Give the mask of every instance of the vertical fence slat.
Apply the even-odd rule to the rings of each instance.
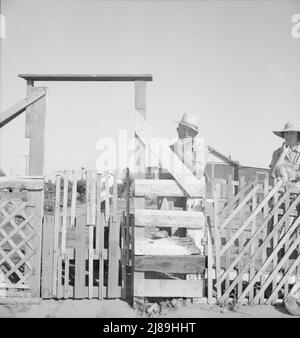
[[[114,207],[114,204],[117,204],[117,199],[115,198],[115,194],[113,194],[114,197],[112,202],[113,204],[112,208],[113,212],[113,215],[111,215],[109,223],[109,248],[108,253],[109,251],[108,260],[109,260],[108,265],[108,298],[118,298],[119,267],[120,243],[119,244],[120,232],[120,218],[116,213],[118,207]],[[114,177],[114,186],[113,188],[115,191],[117,182]]]
[[[134,272],[134,265],[135,247],[135,233],[134,216],[132,213],[129,218],[129,231],[130,251],[131,272],[131,287],[132,301],[134,298],[134,278],[133,278],[135,273]]]
[[[123,210],[123,215],[121,223],[121,259],[122,279],[122,294],[121,296],[124,301],[127,297],[126,293],[127,289],[126,270],[126,251],[125,232],[125,225],[126,219],[125,221],[126,216],[126,212],[124,211]]]
[[[54,232],[54,239],[53,258],[53,297],[57,296],[57,278],[58,258],[59,231],[60,225],[60,188],[61,176],[57,174],[56,179],[56,184],[55,205],[55,214],[54,219],[55,217]]]
[[[110,194],[109,183],[110,185],[109,176],[109,172],[105,172],[104,176],[105,180],[105,221],[108,222],[109,222],[110,214]]]
[[[218,209],[219,191],[220,191],[218,183],[214,182],[213,186],[214,202],[214,218],[215,238],[215,255],[216,265],[215,263],[216,269],[216,280],[218,281],[220,277],[220,239],[219,226],[218,213]],[[221,297],[221,285],[217,286],[217,299],[219,300]]]
[[[70,226],[73,227],[75,226],[76,208],[77,190],[77,176],[76,171],[73,171],[72,180],[72,191],[71,208],[71,217]]]
[[[278,231],[275,232],[273,239],[272,252],[277,245],[278,241],[278,240]],[[273,228],[278,222],[278,211],[276,211],[274,215],[274,219]],[[277,282],[276,278],[274,278],[272,282],[272,289],[271,293],[276,288]],[[274,270],[276,266],[278,261],[277,255],[274,256],[273,264],[273,268]],[[278,197],[279,195],[277,191],[274,196],[274,204],[275,206],[278,201]],[[276,296],[274,300],[272,303],[273,304],[276,302],[277,298]]]
[[[229,175],[228,178],[227,182],[228,196],[228,204],[233,198],[233,188],[232,175]],[[228,248],[225,258],[225,271],[230,265],[230,260],[231,252],[231,248]],[[229,222],[226,227],[226,232],[225,237],[226,235],[226,242],[228,242],[230,240],[231,236],[231,222]],[[229,286],[230,282],[229,275],[225,280],[225,286],[226,290]]]
[[[207,290],[208,304],[212,304],[213,302],[213,292],[212,294],[213,288],[213,260],[212,241],[212,234],[211,221],[209,215],[207,218],[207,267]]]
[[[85,268],[86,256],[85,258],[86,252],[86,218],[83,214],[83,216],[76,216],[75,236],[76,240],[75,253],[75,282],[74,286],[75,292],[74,291],[75,298],[79,299],[85,297],[85,274],[86,266]]]
[[[63,295],[62,284],[62,258],[61,251],[58,256],[57,278],[57,298],[60,299],[61,299]]]
[[[244,246],[244,233],[242,232],[239,237],[238,243],[239,247],[238,249],[240,254]],[[241,278],[238,283],[237,290],[237,299],[241,295],[243,287],[243,281]],[[239,185],[239,190],[241,190],[245,185],[246,184],[244,175],[240,178]],[[243,224],[244,217],[243,216],[243,208],[242,208],[239,213],[239,218],[240,224]],[[241,259],[238,264],[238,273],[240,273],[242,271],[243,267],[243,260]],[[241,196],[241,201],[243,198],[243,196]]]
[[[44,218],[43,230],[42,253],[42,287],[41,291],[42,298],[52,298],[53,288],[53,257],[54,249],[53,251],[54,239],[54,217],[46,215]]]
[[[69,298],[69,269],[70,267],[69,262],[69,258],[67,254],[64,255],[65,258],[64,263],[65,261],[64,272],[64,298]]]
[[[253,280],[252,279],[255,273],[255,263],[253,260],[250,265],[249,274],[249,280]],[[256,209],[257,205],[257,193],[255,193],[252,198],[252,212]],[[256,230],[256,216],[251,223],[251,237],[255,234]],[[256,249],[256,242],[258,241],[253,241],[250,248],[250,256],[251,258],[254,254]],[[250,289],[249,294],[249,301],[251,302],[254,296],[254,285],[253,288]]]
[[[87,201],[86,205],[87,209],[87,224],[89,228],[89,234],[88,239],[89,237],[88,256],[88,297],[89,299],[93,298],[93,271],[94,261],[93,262],[94,255],[94,247],[93,249],[94,241],[94,229],[96,218],[96,179],[94,173],[91,171],[87,171],[87,189],[86,191]]]
[[[103,273],[104,269],[103,262],[104,237],[104,227],[105,219],[104,214],[101,210],[101,181],[102,177],[99,173],[97,176],[96,187],[96,201],[97,205],[96,210],[96,253],[98,254],[99,270],[98,295],[98,299],[102,299],[103,297]]]
[[[91,226],[95,226],[96,214],[96,180],[95,173],[91,171],[87,171],[87,186],[86,193],[87,201],[86,199],[87,215],[87,225]]]
[[[118,213],[118,207],[117,198],[118,200],[117,191],[117,187],[118,175],[117,171],[114,171],[113,178],[113,196],[112,198],[113,202],[112,206],[113,210],[112,216],[113,218],[113,222],[115,222],[117,221]]]
[[[66,226],[67,218],[68,198],[68,190],[69,176],[67,171],[65,171],[63,178],[64,183],[63,190],[63,213],[62,226],[61,245],[61,251],[62,255],[64,255],[66,251]]]
[[[126,221],[125,233],[126,253],[126,264],[129,264],[130,256],[130,251],[129,253],[130,247],[129,235],[130,233],[130,189],[130,185],[129,168],[127,168],[126,171],[126,184],[125,189],[126,197],[125,195],[126,203],[126,213],[125,217],[126,217],[125,221]]]
[[[89,232],[89,237],[88,260],[88,298],[91,299],[93,298],[93,256],[94,252],[93,247],[93,241],[94,227],[91,225],[88,226]]]
[[[266,177],[264,181],[264,198],[266,197],[269,191],[269,182],[268,175],[266,175]],[[269,210],[269,206],[267,203],[266,205],[263,209],[264,220],[268,215]],[[262,242],[264,241],[267,236],[267,228],[269,227],[265,227],[262,232]],[[262,262],[264,262],[266,260],[267,256],[267,248],[262,251]],[[263,273],[260,279],[260,285],[263,285],[265,280],[265,276]],[[263,293],[260,298],[259,304],[264,304],[265,298]]]
[[[288,277],[286,281],[284,284],[284,298],[288,297],[289,291]],[[290,245],[290,240],[291,239],[287,240],[284,246],[284,253],[286,253],[287,252]],[[289,227],[290,221],[290,216],[286,221],[284,226],[285,228],[285,233]],[[284,266],[284,271],[286,274],[289,268],[289,261],[288,259]],[[289,195],[285,206],[285,210],[287,210],[289,208],[290,202],[290,193]],[[300,253],[300,251],[297,252]]]

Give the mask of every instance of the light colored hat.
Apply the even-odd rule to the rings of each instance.
[[[182,117],[181,121],[174,121],[180,124],[190,128],[196,132],[198,133],[199,131],[198,127],[199,121],[198,116],[195,115],[190,113],[184,113]]]
[[[295,131],[300,133],[300,124],[298,123],[292,122],[290,121],[286,123],[283,129],[277,131],[273,131],[274,134],[280,137],[284,138],[284,133],[288,131]]]

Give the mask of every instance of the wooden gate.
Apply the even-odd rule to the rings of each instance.
[[[32,297],[40,297],[41,236],[42,230],[43,202],[43,178],[39,177],[1,177],[0,180],[0,293],[2,289],[2,296],[15,296],[21,291],[23,294],[25,290]]]
[[[121,233],[122,209],[118,203],[117,192],[117,172],[112,175],[107,173],[100,175],[93,171],[80,172],[72,171],[64,171],[56,175],[56,181],[52,185],[52,196],[48,196],[45,205],[54,206],[45,214],[42,259],[42,298],[99,298],[120,298],[122,285],[121,270]]]
[[[210,279],[209,284],[213,288],[209,291],[211,297],[214,291],[219,304],[227,303],[230,299],[234,302],[246,302],[252,304],[268,304],[281,301],[287,297],[300,272],[300,243],[299,228],[300,218],[299,214],[300,196],[293,185],[286,189],[279,181],[270,188],[267,178],[263,181],[258,180],[256,176],[252,181],[240,187],[240,191],[234,196],[232,181],[229,187],[232,197],[225,201],[220,199],[220,192],[221,188],[219,183],[214,184],[214,215],[209,218],[209,239],[213,238],[212,245],[211,258],[208,265]]]

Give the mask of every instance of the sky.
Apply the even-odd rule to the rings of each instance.
[[[16,76],[20,73],[148,74],[153,74],[153,82],[147,82],[147,121],[153,137],[176,137],[176,122],[186,112],[196,114],[199,118],[200,134],[207,144],[247,166],[268,167],[273,151],[281,145],[282,140],[273,134],[271,130],[280,129],[289,120],[300,121],[300,40],[292,37],[292,16],[300,11],[300,1],[221,1],[178,1],[166,1],[40,0],[1,0],[1,11],[6,21],[6,39],[1,39],[0,66],[0,110],[3,111],[26,96],[25,81]],[[52,175],[56,170],[88,168],[94,170],[99,153],[96,148],[97,141],[105,136],[117,139],[119,130],[128,130],[129,137],[133,137],[134,125],[134,83],[103,82],[99,83],[39,82],[35,85],[48,87],[45,150],[45,175]],[[25,116],[20,116],[0,130],[0,165],[8,174],[25,175],[25,156],[28,152],[28,140],[24,138]]]

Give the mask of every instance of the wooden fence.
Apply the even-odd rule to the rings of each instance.
[[[14,296],[19,292],[25,292],[34,297],[39,297],[40,293],[40,275],[41,243],[43,205],[43,177],[1,177],[0,180],[0,293],[4,296]]]
[[[86,171],[82,180],[86,185],[86,197],[84,201],[78,201],[77,197],[78,183],[82,177],[82,172],[65,172],[56,174],[55,195],[55,206],[54,214],[49,213],[45,215],[44,223],[42,261],[42,298],[99,298],[119,298],[126,293],[122,266],[124,265],[122,261],[124,254],[120,247],[124,241],[122,223],[123,225],[122,208],[118,205],[117,188],[118,173],[112,175],[106,173],[102,175],[92,171]]]
[[[205,195],[205,184],[200,184],[192,187],[198,203],[194,209],[188,205],[189,198],[176,179],[134,179],[134,197],[139,200],[139,204],[135,203],[133,218],[134,233],[133,254],[133,283],[134,297],[184,297],[196,299],[204,297],[203,288],[204,290],[203,276],[205,265],[205,257],[201,251],[205,221],[203,210],[196,209]],[[155,237],[160,228],[163,234],[169,233],[164,237]],[[197,235],[197,242],[189,236],[188,231]],[[176,205],[176,200],[180,200],[180,206]],[[160,198],[162,203],[157,203]]]
[[[212,212],[208,217],[208,299],[211,304],[214,295],[220,305],[230,300],[237,302],[246,302],[252,304],[268,304],[281,301],[287,297],[293,284],[299,276],[300,270],[300,257],[299,253],[300,245],[299,227],[300,219],[299,213],[300,199],[300,194],[296,192],[293,185],[287,188],[282,186],[281,182],[277,182],[274,186],[269,186],[268,179],[258,180],[256,176],[246,184],[242,179],[240,183],[234,182],[230,176],[226,183],[214,182],[214,196]],[[221,198],[221,184],[225,185],[229,193],[228,199]],[[239,184],[239,191],[235,195],[233,186]]]

